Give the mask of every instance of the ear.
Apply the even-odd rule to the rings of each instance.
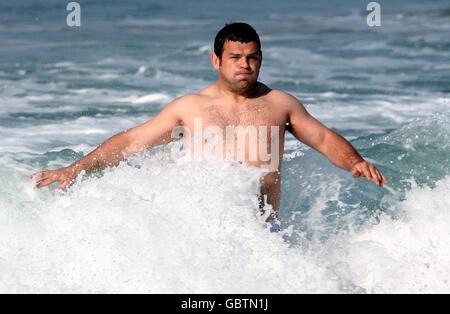
[[[211,62],[213,66],[216,70],[219,70],[220,62],[219,58],[213,51],[211,54]]]

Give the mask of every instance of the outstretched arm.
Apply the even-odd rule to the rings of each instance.
[[[102,170],[109,166],[114,166],[118,164],[129,156],[145,149],[172,141],[171,134],[172,129],[180,123],[179,113],[177,109],[183,101],[182,98],[178,98],[166,106],[158,115],[146,122],[134,128],[124,131],[113,136],[107,140],[93,151],[83,158],[66,167],[54,170],[47,170],[40,171],[28,176],[30,179],[33,178],[37,180],[37,188],[43,187],[57,181],[61,184],[56,189],[65,189],[83,170],[88,173]]]
[[[373,180],[375,184],[381,187],[383,183],[388,184],[387,180],[382,173],[372,164],[365,161],[348,141],[341,136],[325,126],[309,114],[301,103],[293,96],[286,94],[286,99],[289,106],[289,121],[288,130],[298,139],[309,146],[315,149],[324,155],[335,165],[345,170],[350,171],[354,177],[358,178],[362,176],[369,180]]]

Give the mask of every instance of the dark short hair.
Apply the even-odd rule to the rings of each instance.
[[[226,40],[234,41],[238,41],[242,43],[256,42],[258,47],[258,52],[261,53],[261,46],[259,37],[256,31],[249,24],[243,23],[234,23],[230,24],[226,24],[217,34],[215,38],[214,45],[214,53],[221,59],[224,44]]]

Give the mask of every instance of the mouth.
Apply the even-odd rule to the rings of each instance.
[[[235,76],[243,78],[248,78],[252,76],[252,73],[244,72],[243,73],[239,73]]]

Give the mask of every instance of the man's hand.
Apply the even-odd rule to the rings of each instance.
[[[351,172],[354,178],[366,177],[369,180],[373,180],[375,184],[379,186],[380,187],[382,187],[382,183],[387,184],[389,184],[387,180],[381,171],[380,171],[372,164],[365,161],[360,161],[352,166]]]
[[[63,189],[70,185],[79,173],[75,169],[70,166],[54,170],[48,170],[48,169],[41,171],[35,173],[28,176],[28,178],[36,180],[36,188],[40,188],[48,185],[57,181],[61,184],[56,189]]]

